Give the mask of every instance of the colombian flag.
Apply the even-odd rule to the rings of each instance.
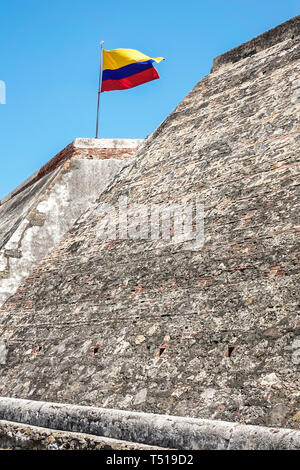
[[[159,63],[164,58],[160,57],[150,57],[136,50],[130,49],[116,49],[114,50],[103,50],[103,70],[101,92],[115,90],[120,90],[132,88],[142,84],[160,78],[156,70],[153,66],[153,62]]]

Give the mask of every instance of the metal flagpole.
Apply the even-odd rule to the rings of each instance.
[[[96,130],[96,138],[98,138],[99,120],[100,99],[101,93],[102,82],[103,68],[103,47],[104,41],[101,41],[100,46],[101,44],[100,50],[101,48],[100,55],[100,64],[99,79],[98,98],[97,111]]]

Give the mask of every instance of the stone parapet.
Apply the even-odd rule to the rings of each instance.
[[[152,446],[109,438],[105,437],[101,437],[89,434],[57,430],[50,429],[2,420],[0,420],[0,449],[27,450],[112,450],[116,451],[135,450],[166,450],[156,446]]]
[[[146,444],[148,448],[164,448],[184,450],[300,450],[300,431],[288,429],[269,428],[260,426],[242,425],[237,423],[164,415],[91,407],[33,401],[0,397],[0,445],[10,431],[14,435],[21,429],[22,437],[26,431],[32,439],[53,442],[61,441],[63,436],[71,441],[70,434],[75,436],[76,445],[86,446],[88,441],[98,443],[94,436],[102,436],[97,445],[109,445],[113,448],[139,449]],[[27,439],[19,439],[20,445],[22,440],[26,443]],[[35,426],[43,429],[31,428]],[[81,433],[80,440],[77,433]],[[20,422],[22,426],[15,424]]]
[[[299,15],[289,20],[242,44],[221,55],[217,56],[214,60],[211,72],[216,72],[218,69],[227,64],[232,64],[258,53],[283,41],[292,40],[297,36],[299,36],[300,30],[300,15]]]

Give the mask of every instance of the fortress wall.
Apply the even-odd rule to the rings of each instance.
[[[69,145],[9,195],[0,202],[0,305],[15,292],[21,283],[28,275],[36,264],[48,254],[81,214],[90,207],[95,200],[123,167],[127,165],[141,141],[132,139],[77,139]]]
[[[134,162],[123,170],[84,216],[79,218],[65,237],[34,270],[14,295],[3,306],[0,316],[2,355],[0,394],[4,396],[98,407],[283,428],[299,429],[300,417],[299,373],[300,361],[299,276],[299,155],[300,53],[299,34],[300,16],[292,20],[294,33],[283,36],[272,31],[276,39],[250,56],[231,61],[202,79],[136,153]],[[101,240],[99,236],[103,202],[117,206],[120,196],[125,196],[133,203],[154,204],[185,203],[196,199],[204,205],[204,247],[193,251],[184,243],[166,243],[162,240],[134,239]]]

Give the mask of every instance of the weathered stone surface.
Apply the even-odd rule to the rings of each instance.
[[[98,442],[91,436],[103,436],[98,445],[125,446],[138,449],[144,444],[149,444],[158,448],[165,448],[193,450],[300,450],[300,431],[275,428],[268,428],[260,426],[242,425],[235,423],[152,414],[63,404],[39,402],[15,399],[0,398],[0,444],[9,433],[15,439],[16,432],[20,433],[19,442],[26,446],[26,437],[32,439],[35,444],[47,445],[52,434],[52,441],[56,446],[65,444],[71,440],[70,434],[75,435],[74,448],[87,445],[92,448]],[[77,432],[88,434],[78,437]],[[31,426],[39,426],[33,430]],[[56,430],[51,434],[50,429]],[[65,431],[60,434],[57,430]],[[15,422],[24,424],[19,426]]]
[[[73,143],[68,146],[18,188],[0,202],[0,306],[11,295],[15,292],[21,283],[28,275],[36,264],[51,251],[59,240],[71,227],[77,218],[90,207],[94,201],[114,178],[119,171],[129,162],[129,158],[135,151],[142,141],[133,139],[75,139]]]
[[[120,451],[129,450],[162,450],[162,448],[155,446],[150,446],[142,444],[129,442],[86,434],[71,432],[54,430],[0,420],[0,448],[4,449],[23,450],[116,450]]]
[[[300,338],[299,309],[299,258],[297,242],[299,215],[299,103],[294,98],[299,86],[299,52],[298,17],[292,20],[294,35],[281,36],[254,54],[217,68],[197,85],[136,153],[135,162],[124,169],[91,210],[80,217],[63,241],[32,273],[18,291],[2,308],[0,332],[8,350],[6,364],[0,368],[0,394],[5,396],[93,405],[103,407],[239,422],[247,424],[299,428],[300,389],[298,348],[292,348]],[[117,206],[119,197],[127,195],[130,202],[156,204],[178,201],[184,203],[197,197],[205,208],[205,245],[200,251],[189,251],[183,243],[165,244],[160,240],[100,240],[99,225],[102,219],[101,206],[103,202]]]
[[[5,365],[6,363],[7,354],[7,350],[5,342],[6,341],[0,340],[0,365]]]

